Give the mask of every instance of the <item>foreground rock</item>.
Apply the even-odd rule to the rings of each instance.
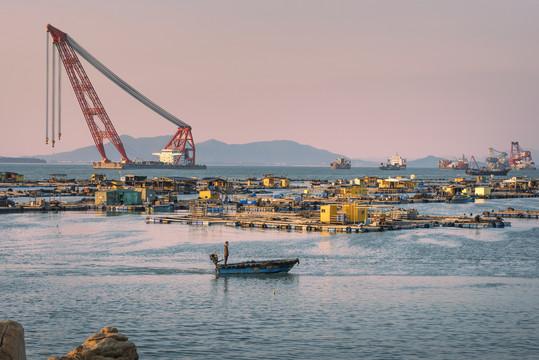
[[[65,356],[48,358],[48,360],[138,360],[139,357],[134,343],[128,340],[126,336],[118,332],[117,328],[111,327],[104,327],[101,331],[87,339],[84,343],[76,348]]]
[[[9,320],[0,322],[0,359],[5,360],[26,360],[25,344],[24,339],[24,330],[21,324],[17,322]]]

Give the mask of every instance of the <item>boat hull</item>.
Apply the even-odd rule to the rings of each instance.
[[[466,173],[468,175],[487,175],[502,176],[507,175],[507,173],[511,170],[510,168],[498,170],[480,169],[467,168]]]
[[[466,166],[439,166],[438,169],[441,170],[462,170],[464,171],[468,169],[468,168],[467,164]]]
[[[269,274],[281,273],[285,273],[291,270],[295,264],[299,263],[299,259],[294,259],[273,260],[265,261],[254,261],[224,265],[216,265],[216,273],[220,275],[237,275],[235,274],[244,275]]]
[[[381,170],[397,170],[406,169],[406,165],[380,165],[379,168]]]
[[[172,204],[169,204],[165,205],[154,205],[150,208],[152,212],[171,212],[174,210],[174,206]]]
[[[472,202],[473,200],[473,198],[468,196],[464,196],[458,195],[451,198],[446,199],[446,203],[449,203],[458,204]]]
[[[93,162],[93,169],[113,169],[117,170],[126,169],[131,169],[135,170],[142,169],[158,169],[181,170],[203,170],[207,169],[206,165],[177,165],[159,162],[151,161],[147,161],[143,162],[124,163],[118,162],[110,162],[106,163],[100,162]]]

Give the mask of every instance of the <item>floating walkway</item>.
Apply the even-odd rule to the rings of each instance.
[[[519,210],[509,210],[503,211],[499,211],[490,212],[486,211],[482,214],[486,217],[503,218],[514,218],[535,219],[539,219],[539,211]]]
[[[445,227],[449,227],[473,229],[501,228],[512,225],[510,223],[502,221],[475,221],[469,218],[438,218],[404,222],[398,221],[382,225],[333,224],[323,224],[319,222],[303,223],[282,221],[242,220],[238,220],[219,218],[202,218],[159,216],[149,216],[145,218],[147,224],[166,224],[177,223],[185,225],[202,226],[222,225],[227,226],[249,228],[269,229],[291,231],[336,233],[362,233],[426,228]]]

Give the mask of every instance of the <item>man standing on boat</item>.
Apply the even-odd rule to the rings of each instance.
[[[228,264],[227,263],[227,260],[229,255],[228,246],[228,241],[226,241],[224,247],[224,265]]]

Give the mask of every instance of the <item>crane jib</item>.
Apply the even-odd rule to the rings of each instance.
[[[179,127],[191,128],[190,126],[153,102],[115,74],[94,57],[74,40],[73,38],[66,34],[67,39],[75,51],[96,69],[113,82],[125,91],[138,100],[143,104]]]
[[[185,165],[195,165],[195,147],[190,126],[154,103],[120,78],[106,67],[65,33],[49,24],[47,30],[53,38],[53,42],[58,52],[67,74],[97,149],[102,157],[101,163],[110,163],[111,161],[107,158],[104,146],[104,140],[109,140],[122,156],[121,163],[128,164],[133,163],[127,156],[124,146],[83,67],[78,58],[77,54],[82,57],[110,80],[148,107],[171,122],[178,126],[177,131],[159,155],[159,165],[183,167]],[[48,129],[48,97],[49,83],[47,74],[47,87],[46,126]],[[105,129],[101,129],[96,120],[100,120]],[[46,130],[46,141],[48,141],[48,130]],[[60,117],[58,123],[58,131],[60,128]],[[47,72],[49,66],[47,55]],[[153,166],[151,162],[144,165]],[[53,132],[53,144],[54,142],[54,130]],[[60,138],[60,131],[57,137]]]

